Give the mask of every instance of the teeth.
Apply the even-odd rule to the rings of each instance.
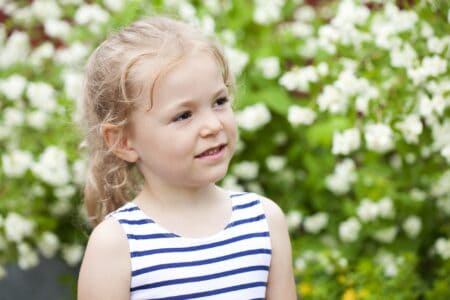
[[[213,155],[219,152],[220,152],[220,151],[222,148],[222,146],[221,146],[214,148],[206,151],[199,156],[204,156]]]
[[[205,155],[212,155],[219,152],[220,148],[221,147],[217,147],[217,148],[209,150],[208,151],[203,154]]]

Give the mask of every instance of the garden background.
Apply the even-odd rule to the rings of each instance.
[[[108,33],[144,15],[166,13],[195,24],[220,41],[237,80],[235,103],[240,132],[240,142],[228,176],[220,183],[229,189],[255,191],[275,200],[285,211],[290,230],[298,292],[305,299],[450,299],[450,71],[450,1],[399,1],[227,0],[181,1],[107,0],[51,0],[17,1],[0,0],[0,279],[0,286],[14,266],[30,272],[44,259],[61,259],[75,270],[61,280],[75,292],[76,273],[90,229],[82,206],[81,193],[85,167],[80,134],[75,124],[79,119],[84,64],[88,55]]]

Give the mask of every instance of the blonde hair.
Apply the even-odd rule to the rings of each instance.
[[[138,188],[141,177],[135,165],[121,159],[114,155],[112,149],[115,145],[109,147],[104,141],[101,128],[105,124],[112,124],[120,129],[121,135],[117,140],[121,139],[129,122],[129,116],[135,107],[136,99],[143,97],[148,97],[150,106],[153,100],[153,90],[158,79],[172,66],[179,62],[189,53],[196,51],[206,51],[214,57],[221,70],[225,85],[232,91],[234,83],[224,56],[219,46],[196,29],[180,21],[165,17],[150,17],[135,22],[111,35],[91,54],[86,66],[84,92],[84,115],[85,143],[88,154],[88,163],[87,178],[84,191],[84,201],[90,221],[95,225],[102,221],[106,214],[118,208],[131,199]],[[154,80],[149,84],[149,78]]]

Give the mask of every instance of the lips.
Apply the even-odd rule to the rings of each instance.
[[[200,158],[210,156],[212,156],[218,153],[223,150],[226,146],[226,144],[220,144],[220,145],[210,148],[203,152],[195,156],[195,158]]]

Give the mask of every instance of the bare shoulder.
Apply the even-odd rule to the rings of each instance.
[[[287,230],[287,225],[284,213],[283,212],[279,205],[272,200],[268,198],[261,196],[262,203],[266,217],[269,223],[269,226],[274,229],[276,228],[280,230]]]
[[[130,269],[131,271],[127,238],[120,224],[113,218],[109,218],[104,221],[95,227],[90,236],[80,270],[78,281],[78,299],[128,299],[129,295]]]
[[[269,228],[272,246],[272,258],[269,273],[266,295],[266,299],[271,300],[281,299],[292,300],[296,299],[296,293],[294,277],[292,265],[292,255],[287,223],[283,212],[279,206],[273,201],[265,197],[261,197]]]

